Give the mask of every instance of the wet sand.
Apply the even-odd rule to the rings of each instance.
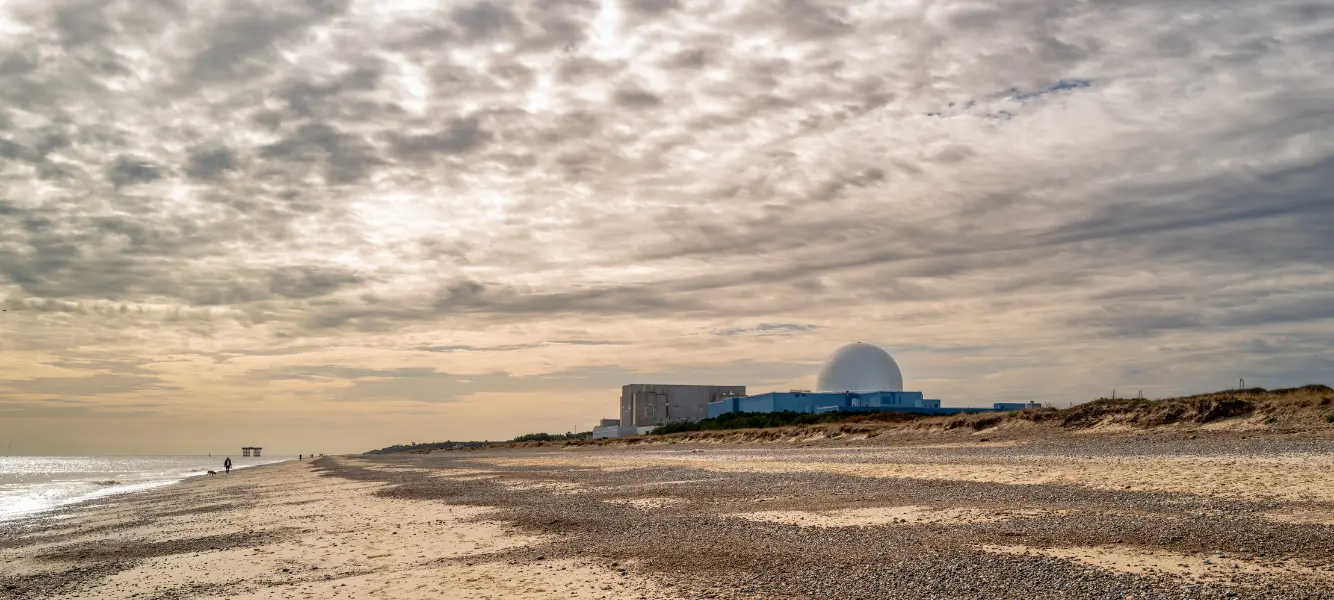
[[[71,510],[58,517],[0,526],[0,598],[188,599],[193,598],[535,598],[1334,598],[1334,444],[1329,439],[1221,434],[1194,439],[1112,435],[1023,441],[932,444],[852,443],[556,448],[332,458],[239,471]]]

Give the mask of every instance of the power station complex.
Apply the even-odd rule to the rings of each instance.
[[[665,424],[713,418],[732,412],[767,412],[790,411],[807,413],[844,412],[876,412],[891,411],[933,415],[1015,410],[1042,406],[1035,403],[997,403],[989,408],[942,407],[939,399],[927,399],[922,392],[904,391],[901,371],[889,353],[873,344],[854,343],[839,348],[824,364],[817,378],[817,391],[798,390],[747,395],[745,386],[715,385],[673,385],[633,384],[622,387],[619,419],[605,419],[592,431],[595,439],[648,433]]]

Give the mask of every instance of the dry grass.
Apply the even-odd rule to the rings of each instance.
[[[756,429],[720,430],[593,440],[499,444],[491,447],[512,448],[555,446],[672,444],[679,443],[735,444],[756,443],[803,443],[821,440],[857,440],[892,435],[962,432],[973,434],[994,432],[1009,437],[1023,437],[1051,430],[1078,433],[1111,433],[1164,428],[1213,430],[1235,425],[1240,428],[1285,431],[1334,428],[1334,389],[1324,385],[1308,385],[1303,387],[1271,390],[1256,388],[1233,390],[1158,400],[1134,399],[1101,399],[1064,409],[1048,408],[949,416],[928,416],[891,412],[857,415],[836,423]]]

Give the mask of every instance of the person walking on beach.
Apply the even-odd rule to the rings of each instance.
[[[225,471],[229,474],[232,464],[230,457],[229,457],[225,459],[224,463],[224,467]]]

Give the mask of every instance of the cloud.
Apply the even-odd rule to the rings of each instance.
[[[334,391],[321,388],[320,395],[331,393],[337,400],[345,402],[406,401],[425,403],[441,403],[456,402],[477,393],[578,392],[616,390],[629,381],[655,382],[669,381],[687,384],[712,384],[733,385],[739,377],[760,385],[783,382],[794,371],[815,371],[819,364],[765,364],[737,361],[698,370],[632,370],[619,367],[591,366],[573,368],[532,375],[515,375],[502,371],[463,374],[447,373],[425,368],[366,369],[344,367],[298,366],[266,371],[255,375],[267,381],[299,381],[331,385]]]
[[[291,169],[294,176],[299,178],[312,174],[322,175],[324,181],[333,185],[359,182],[369,176],[375,167],[382,163],[375,148],[365,138],[353,133],[346,133],[327,123],[316,122],[302,124],[282,140],[260,148],[260,157],[284,163]]]
[[[163,380],[152,376],[109,374],[101,374],[82,377],[64,377],[11,380],[0,384],[0,389],[31,394],[42,394],[60,396],[85,396],[108,395],[154,391],[176,391],[180,388],[166,384]]]
[[[185,171],[191,178],[202,180],[211,180],[216,179],[228,172],[236,170],[238,159],[233,151],[224,147],[219,148],[196,148],[191,151]]]
[[[430,345],[414,347],[414,350],[425,352],[441,352],[445,353],[462,352],[511,352],[546,347],[553,345],[584,346],[612,346],[629,345],[629,342],[610,340],[568,339],[564,340],[555,340],[532,343],[483,346],[471,345]]]
[[[509,345],[485,346],[461,345],[442,345],[420,346],[414,348],[414,350],[425,352],[441,352],[445,353],[458,352],[506,352],[522,350],[540,347],[543,344],[507,344]]]
[[[458,7],[451,11],[451,20],[463,31],[466,38],[472,40],[489,40],[499,35],[518,28],[521,24],[516,17],[508,8],[486,1],[481,1],[470,5]]]
[[[152,182],[162,178],[159,168],[146,160],[123,156],[122,155],[108,171],[108,179],[117,187],[127,186]]]
[[[850,337],[903,346],[906,375],[917,369],[946,395],[968,400],[1041,388],[1078,399],[1122,377],[1160,392],[1234,379],[1228,364],[1290,386],[1323,375],[1334,330],[1330,316],[1334,171],[1334,88],[1317,59],[1334,51],[1334,12],[1301,0],[1210,5],[1210,19],[1154,3],[943,2],[887,5],[810,0],[769,3],[459,1],[440,6],[398,1],[336,0],[205,5],[174,0],[19,0],[0,10],[0,277],[0,345],[27,365],[48,365],[55,351],[90,376],[150,376],[163,356],[258,368],[301,360],[338,362],[355,349],[368,364],[476,372],[577,372],[616,360],[623,370],[585,374],[613,388],[613,377],[702,374],[741,355],[773,365],[813,364]],[[228,393],[273,407],[284,392],[261,387]],[[92,366],[110,353],[145,372],[113,373]],[[458,389],[529,389],[506,378]],[[977,348],[977,357],[943,353],[908,348]],[[203,397],[222,387],[180,383]],[[676,372],[648,366],[693,362]],[[436,374],[387,378],[428,382]]]
[[[272,9],[263,9],[249,3],[238,3],[204,26],[199,47],[186,61],[186,82],[211,82],[262,73],[266,61],[281,42],[293,40],[312,26],[335,17],[345,11],[349,4],[346,0],[300,0]]]
[[[620,89],[616,91],[613,97],[615,103],[620,106],[633,109],[637,109],[650,108],[659,106],[663,103],[663,99],[659,96],[650,92],[638,89],[629,88],[627,89]]]
[[[455,119],[441,131],[427,134],[409,135],[394,135],[392,139],[393,152],[397,157],[410,160],[419,160],[439,154],[448,155],[468,153],[481,147],[490,139],[490,134],[483,130],[476,119]]]
[[[784,335],[817,330],[823,328],[823,326],[811,324],[777,323],[762,323],[754,327],[746,328],[729,328],[716,331],[714,335],[723,336],[730,336],[746,334],[767,335]]]

